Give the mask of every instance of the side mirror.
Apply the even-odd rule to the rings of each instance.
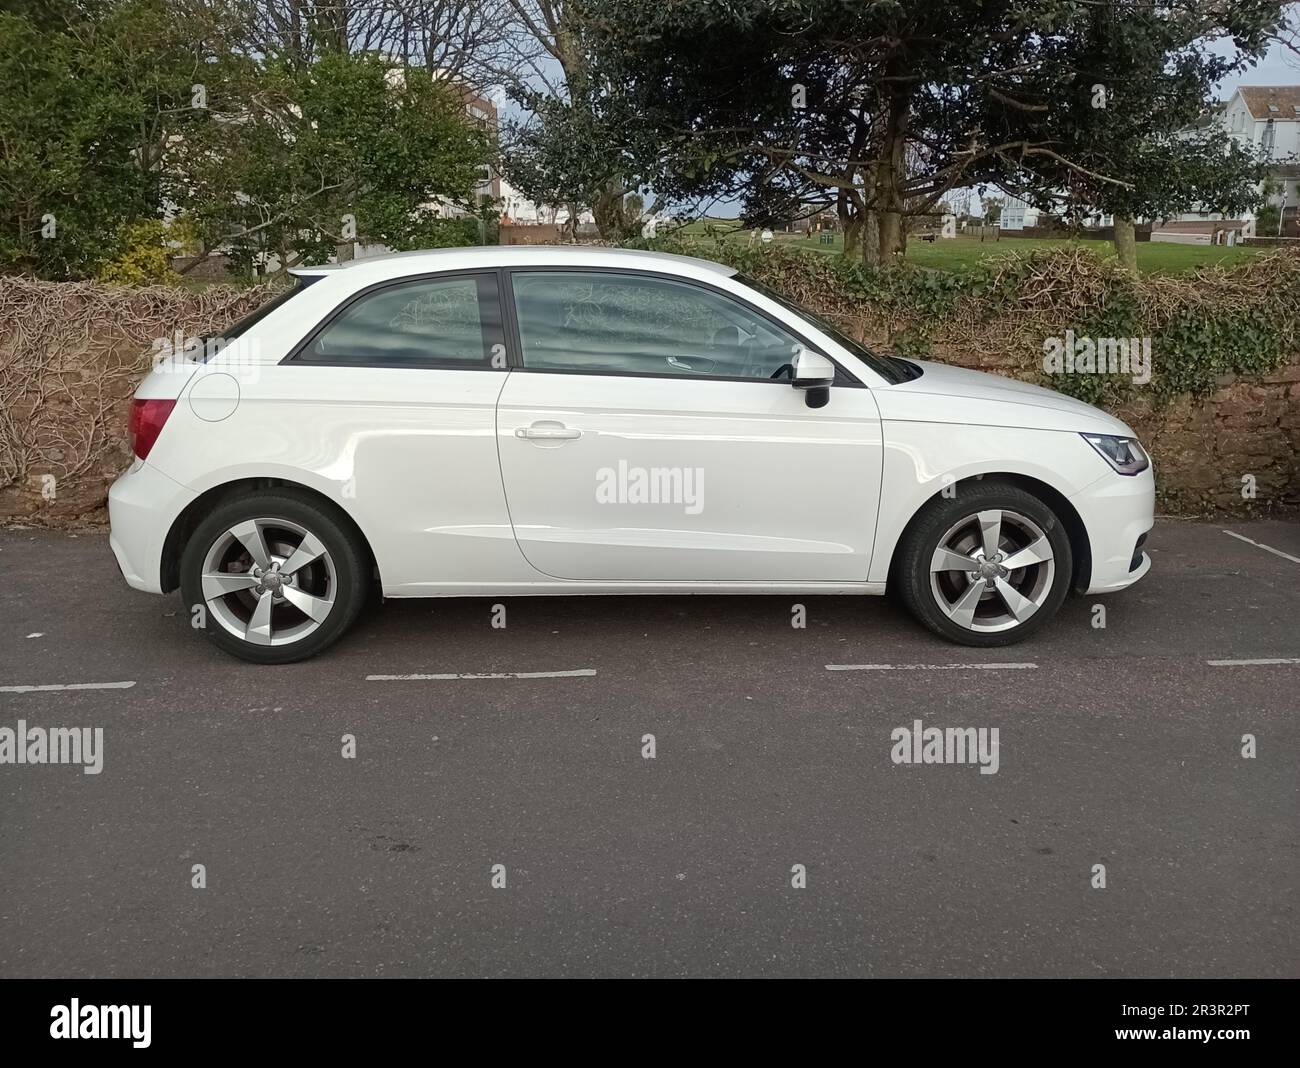
[[[809,408],[819,408],[826,405],[830,398],[830,388],[834,382],[836,370],[835,365],[829,358],[806,349],[800,349],[794,357],[791,383],[794,388],[805,391],[805,402]]]

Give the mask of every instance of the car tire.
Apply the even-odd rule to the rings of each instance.
[[[1058,515],[1039,498],[1014,483],[996,480],[981,480],[957,484],[954,497],[938,497],[928,502],[909,526],[901,542],[891,581],[905,607],[931,630],[948,640],[974,647],[999,647],[1023,641],[1051,620],[1064,600],[1072,582],[1073,560],[1069,537]]]
[[[180,560],[180,588],[192,625],[225,651],[255,664],[284,664],[310,658],[330,646],[351,626],[366,599],[369,583],[368,554],[358,534],[341,514],[304,493],[286,489],[241,493],[222,502],[198,526],[187,541]]]

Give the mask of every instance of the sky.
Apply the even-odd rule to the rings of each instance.
[[[1275,44],[1265,58],[1242,75],[1225,81],[1221,86],[1220,99],[1227,99],[1239,85],[1292,85],[1300,83],[1300,58]]]

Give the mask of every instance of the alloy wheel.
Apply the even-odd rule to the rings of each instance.
[[[975,632],[996,632],[1009,630],[1026,622],[1044,605],[1051,593],[1055,577],[1055,558],[1048,535],[1036,522],[1015,511],[990,508],[968,516],[953,524],[941,537],[930,561],[930,590],[939,608],[957,625]]]
[[[300,524],[280,518],[257,518],[239,522],[216,537],[203,562],[201,588],[209,615],[228,632],[251,645],[280,646],[300,641],[319,628],[333,610],[339,584],[334,562],[323,541]]]

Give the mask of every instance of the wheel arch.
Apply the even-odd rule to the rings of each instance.
[[[1012,484],[1041,499],[1060,519],[1069,539],[1072,558],[1071,590],[1085,592],[1091,581],[1091,548],[1086,528],[1081,517],[1068,498],[1053,486],[1032,476],[1018,473],[994,471],[971,475],[950,484],[956,487],[978,481],[994,480]],[[887,583],[892,584],[901,547],[927,507],[944,493],[941,489],[921,502],[915,509],[892,546]]]
[[[169,594],[180,587],[180,560],[186,544],[202,520],[209,512],[231,496],[252,490],[290,489],[305,496],[353,532],[363,547],[378,588],[382,589],[377,560],[369,539],[351,514],[337,502],[319,491],[294,480],[271,476],[257,476],[236,479],[211,487],[192,500],[175,518],[164,541],[160,564],[160,578],[162,591]]]

